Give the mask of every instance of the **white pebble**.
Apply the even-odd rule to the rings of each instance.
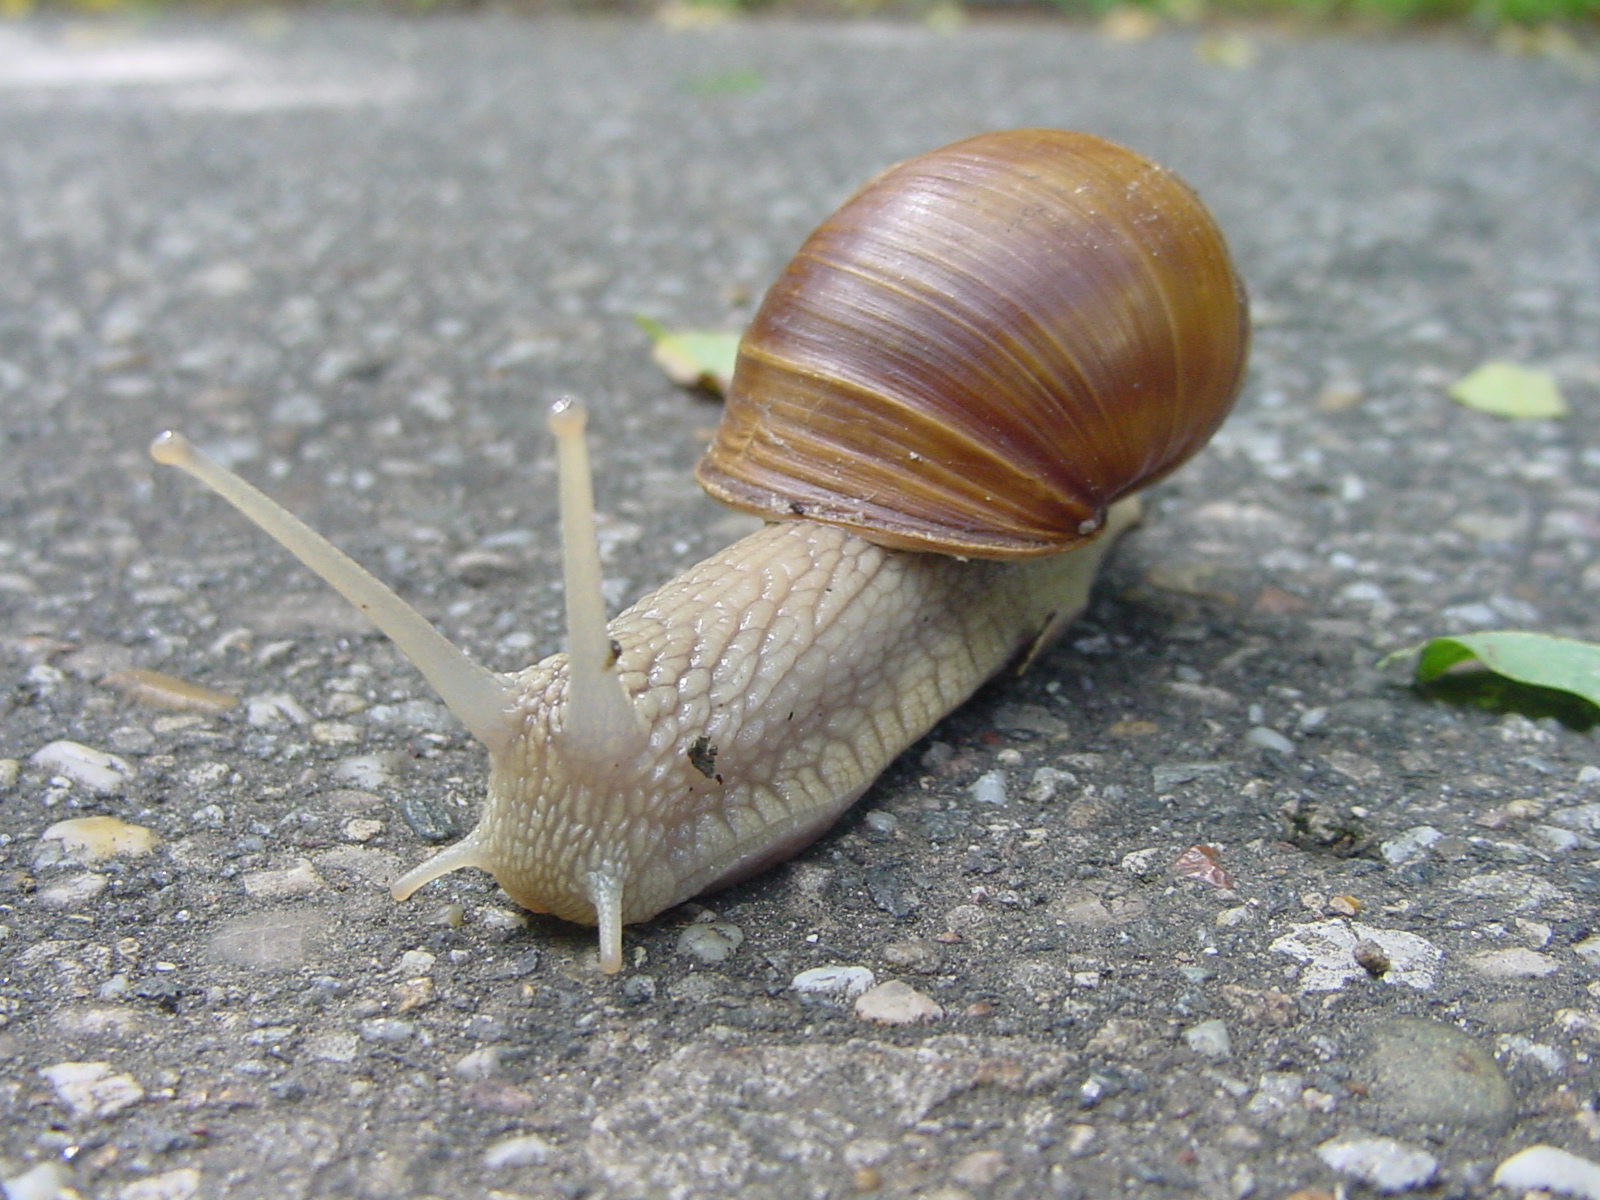
[[[198,1192],[201,1180],[201,1173],[195,1168],[180,1168],[132,1182],[124,1186],[117,1194],[118,1200],[190,1200]]]
[[[791,982],[792,989],[803,997],[838,1002],[848,1001],[862,995],[875,984],[875,976],[871,970],[857,966],[830,966],[809,969],[796,975]]]
[[[247,723],[254,728],[266,728],[290,724],[298,726],[309,724],[312,718],[294,697],[286,693],[271,693],[248,698],[245,703]]]
[[[984,773],[971,786],[969,790],[972,797],[977,803],[998,806],[1006,804],[1008,799],[1006,774],[1004,770],[996,769]]]
[[[1528,830],[1528,837],[1537,847],[1551,853],[1565,853],[1578,848],[1588,840],[1572,830],[1541,824],[1532,826]]]
[[[57,1200],[67,1179],[66,1172],[52,1162],[42,1162],[21,1175],[0,1179],[0,1188],[7,1200]]]
[[[385,752],[348,757],[341,760],[334,768],[332,774],[336,780],[367,790],[381,789],[393,783],[395,779],[391,756]]]
[[[1194,1052],[1212,1060],[1226,1059],[1231,1053],[1231,1040],[1225,1023],[1220,1019],[1212,1018],[1191,1027],[1183,1032],[1183,1040]]]
[[[489,1146],[483,1155],[483,1165],[489,1169],[516,1168],[546,1163],[552,1149],[546,1140],[534,1133],[499,1140]]]
[[[326,888],[326,883],[307,859],[299,859],[294,866],[285,869],[250,872],[243,875],[241,881],[247,893],[256,899],[281,899],[311,894]]]
[[[1576,776],[1576,784],[1583,785],[1600,784],[1600,766],[1590,765],[1582,766]]]
[[[100,794],[117,794],[136,773],[133,767],[120,757],[72,741],[58,740],[48,744],[30,756],[33,764],[67,778]]]
[[[75,910],[98,898],[108,887],[108,879],[104,875],[86,872],[72,875],[40,890],[36,898],[39,904],[46,907],[68,910]]]
[[[1393,865],[1401,865],[1420,859],[1428,848],[1443,837],[1442,832],[1432,826],[1423,825],[1409,828],[1396,838],[1381,844],[1380,851],[1385,861]]]
[[[1333,1170],[1350,1175],[1385,1193],[1399,1192],[1426,1185],[1437,1174],[1438,1162],[1435,1157],[1420,1149],[1389,1137],[1360,1134],[1346,1134],[1322,1143],[1316,1150],[1318,1157]]]
[[[1550,822],[1556,825],[1583,833],[1593,834],[1600,833],[1600,803],[1591,803],[1558,810],[1550,814]]]
[[[855,999],[854,1012],[857,1018],[869,1022],[888,1025],[905,1025],[940,1019],[943,1015],[943,1008],[929,996],[899,981],[888,981],[870,989]]]
[[[50,1082],[58,1097],[79,1117],[105,1117],[135,1104],[144,1098],[145,1091],[130,1075],[114,1073],[108,1062],[63,1062],[41,1069],[40,1073]]]
[[[416,1032],[415,1026],[412,1022],[394,1018],[374,1018],[361,1022],[359,1029],[360,1035],[363,1041],[376,1043],[399,1044],[410,1040]]]
[[[1356,947],[1364,942],[1375,942],[1391,964],[1380,978],[1388,985],[1404,984],[1421,991],[1433,987],[1442,951],[1422,937],[1404,931],[1378,928],[1336,917],[1322,922],[1291,925],[1290,932],[1272,941],[1268,950],[1293,957],[1306,964],[1299,981],[1300,990],[1308,992],[1338,990],[1354,980],[1370,979],[1369,973],[1355,958]]]
[[[1078,785],[1078,778],[1069,771],[1049,767],[1042,767],[1035,770],[1025,794],[1027,800],[1034,803],[1047,803],[1055,798],[1062,786],[1073,787]]]
[[[1546,1145],[1536,1145],[1523,1150],[1502,1162],[1493,1175],[1493,1183],[1518,1191],[1545,1191],[1580,1197],[1590,1200],[1600,1200],[1600,1165],[1561,1149]]]
[[[1244,739],[1248,744],[1290,757],[1294,752],[1294,744],[1282,734],[1264,725],[1257,725],[1247,732]]]
[[[1516,1059],[1524,1059],[1534,1064],[1550,1075],[1557,1075],[1566,1069],[1566,1057],[1552,1046],[1536,1042],[1521,1034],[1509,1034],[1498,1037],[1496,1045],[1498,1053]]]
[[[1150,873],[1160,852],[1159,848],[1145,848],[1125,854],[1119,865],[1122,870],[1134,875],[1144,875]]]
[[[744,935],[738,927],[730,923],[721,921],[692,923],[682,931],[678,938],[676,948],[678,953],[706,964],[724,963],[744,941]]]
[[[492,1077],[498,1071],[500,1051],[494,1046],[486,1046],[472,1051],[461,1057],[452,1068],[452,1073],[458,1078],[470,1081],[481,1081]]]

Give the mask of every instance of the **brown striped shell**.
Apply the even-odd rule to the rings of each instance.
[[[721,428],[696,472],[704,488],[728,504],[774,519],[802,517],[844,526],[881,545],[991,558],[1018,558],[1060,552],[1095,535],[1111,502],[1160,478],[1202,447],[1230,409],[1242,378],[1248,345],[1247,303],[1220,232],[1197,196],[1170,171],[1118,145],[1075,131],[1023,129],[981,135],[907,161],[872,179],[811,235],[771,288],[742,341]]]

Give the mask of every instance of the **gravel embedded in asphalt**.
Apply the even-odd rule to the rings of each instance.
[[[1128,43],[1044,19],[987,20],[950,33],[894,23],[769,21],[677,30],[647,22],[301,14],[120,25],[22,21],[0,34],[0,1180],[109,1196],[580,1196],[1277,1196],[1359,1180],[1478,1197],[1505,1183],[1594,1193],[1600,952],[1595,952],[1600,748],[1584,710],[1535,696],[1414,692],[1382,656],[1433,634],[1508,624],[1600,640],[1600,168],[1600,90],[1581,62],[1510,57],[1456,37],[1358,38],[1249,31],[1228,55],[1184,27]],[[180,426],[394,584],[482,663],[515,670],[561,646],[554,479],[543,408],[566,391],[590,404],[608,598],[614,608],[751,528],[701,495],[688,474],[717,408],[659,377],[635,314],[675,327],[738,327],[804,234],[862,180],[892,161],[990,127],[1082,127],[1167,162],[1199,189],[1229,237],[1254,300],[1254,359],[1238,410],[1205,453],[1155,490],[1082,620],[1024,676],[995,682],[909,753],[814,848],[715,899],[628,929],[624,974],[599,976],[592,932],[519,912],[482,874],[455,873],[395,906],[389,880],[473,824],[484,761],[412,670],[348,608],[188,481],[155,469],[143,449],[159,428]],[[1566,421],[1509,422],[1454,405],[1444,387],[1496,357],[1552,371],[1574,411]],[[144,832],[103,856],[47,829],[102,815]],[[1204,877],[1170,870],[1204,851]]]

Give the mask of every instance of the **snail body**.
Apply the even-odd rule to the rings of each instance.
[[[880,192],[916,191],[890,243],[935,232],[889,271],[881,238],[855,250],[825,223],[773,288],[742,345],[723,429],[697,472],[713,493],[779,521],[710,557],[605,623],[581,408],[563,401],[551,415],[559,453],[569,649],[509,677],[476,666],[386,587],[248,484],[200,456],[176,433],[159,437],[151,453],[210,484],[337,588],[389,634],[490,752],[488,791],[477,828],[394,884],[397,900],[455,868],[482,867],[523,907],[599,927],[602,970],[622,967],[621,926],[756,872],[807,845],[865,790],[890,761],[1018,653],[1035,650],[1082,609],[1102,555],[1139,512],[1135,491],[1201,445],[1230,406],[1244,364],[1243,298],[1216,230],[1191,192],[1145,159],[1085,135],[1026,130],[968,140],[886,172],[847,203],[835,220],[872,229]],[[1054,194],[1099,220],[1078,251],[1141,260],[1089,271],[1112,296],[1112,331],[1096,335],[1116,356],[1168,354],[1178,365],[1095,367],[1053,307],[1095,282],[1055,288],[1045,315],[1020,316],[1018,296],[974,305],[953,298],[972,269],[958,220],[1053,228],[1069,218],[1037,209]],[[1025,433],[1050,446],[1021,452],[1027,464],[1081,453],[1077,467],[1044,471],[1071,484],[1067,497],[1026,464],[1021,496],[990,496],[1001,519],[987,526],[978,510],[987,485],[973,476]],[[889,365],[877,392],[854,359],[830,376],[819,350],[825,331],[859,310],[869,331],[846,349],[875,342]],[[1211,343],[1181,320],[1131,319],[1128,296],[1170,307],[1192,293],[1210,308]],[[907,413],[923,389],[937,410],[953,376],[966,391],[947,421],[951,434],[911,430]],[[996,236],[989,256],[1034,263],[1054,252]],[[967,408],[1009,377],[1015,392],[976,417]],[[861,463],[875,452],[890,462],[891,485],[871,484]],[[882,518],[903,480],[912,479],[913,504]],[[955,325],[959,353],[942,347],[938,322]],[[913,279],[921,259],[949,286]],[[981,352],[1005,361],[973,370],[965,358]],[[1041,372],[1066,371],[1068,382],[1053,390]],[[851,397],[878,415],[846,417]],[[820,432],[796,420],[808,410],[821,417]],[[915,365],[931,358],[944,365],[919,377]],[[986,173],[975,204],[970,177]]]

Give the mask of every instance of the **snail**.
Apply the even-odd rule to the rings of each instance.
[[[622,968],[622,927],[778,863],[815,839],[910,745],[1007,662],[1030,657],[1083,608],[1100,558],[1138,514],[1137,491],[1174,469],[1206,441],[1233,405],[1248,349],[1247,303],[1218,229],[1196,196],[1170,172],[1124,148],[1082,133],[1027,128],[978,136],[904,162],[869,181],[807,240],[770,289],[741,343],[722,425],[696,471],[709,493],[771,522],[605,621],[582,407],[562,400],[549,417],[557,442],[568,650],[508,676],[475,665],[393,592],[274,502],[169,431],[151,449],[219,492],[371,618],[413,662],[490,754],[487,796],[474,831],[405,874],[391,889],[397,901],[450,870],[484,868],[520,906],[598,927],[602,971]]]

